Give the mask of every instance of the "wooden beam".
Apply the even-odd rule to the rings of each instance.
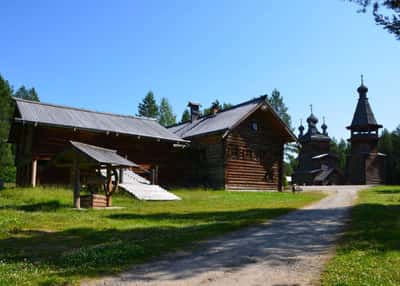
[[[112,203],[111,199],[113,186],[112,183],[112,179],[111,166],[107,166],[107,174],[106,191],[106,206],[109,207],[110,207]],[[119,178],[116,178],[116,185],[117,183],[117,179]]]
[[[159,167],[157,164],[154,168],[155,177],[155,181],[154,184],[157,185],[158,185],[158,179]]]
[[[278,183],[278,191],[281,192],[284,190],[284,183],[283,185],[284,177],[284,145],[281,146],[280,154],[278,174],[279,174]]]
[[[37,161],[35,158],[32,162],[31,173],[31,185],[32,187],[36,187],[37,175]]]
[[[73,172],[74,180],[73,184],[74,188],[74,195],[73,193],[74,201],[74,207],[78,209],[80,208],[80,173],[78,157],[76,153],[75,152],[74,157]]]

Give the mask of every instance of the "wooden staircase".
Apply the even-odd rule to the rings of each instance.
[[[124,169],[122,175],[123,181],[119,185],[120,189],[124,190],[134,196],[140,200],[164,201],[181,200],[179,197],[172,193],[157,185],[153,185],[146,179],[140,176],[132,171],[128,169]]]

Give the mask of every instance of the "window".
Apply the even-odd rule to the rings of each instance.
[[[253,152],[250,150],[246,150],[246,160],[252,160],[253,158]]]
[[[237,147],[232,147],[230,150],[230,155],[231,159],[239,159],[239,151]]]
[[[265,180],[268,182],[273,182],[274,180],[274,173],[272,168],[269,168],[265,174]]]
[[[251,130],[255,132],[257,132],[259,128],[258,123],[256,121],[252,121],[251,124]]]

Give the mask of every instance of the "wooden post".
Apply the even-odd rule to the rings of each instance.
[[[74,155],[73,169],[74,179],[73,185],[74,187],[74,207],[78,209],[80,209],[80,174],[78,157],[76,153]]]
[[[157,185],[158,185],[158,175],[159,167],[157,164],[154,169],[155,171],[155,180],[154,184]]]
[[[32,187],[36,187],[37,175],[37,161],[35,158],[32,162],[31,173],[31,185]]]
[[[284,153],[284,145],[282,145],[280,152],[280,158],[278,166],[278,181],[278,191],[281,192],[283,191],[284,187],[283,181],[284,179],[284,171],[283,167]]]
[[[123,183],[123,178],[124,180],[123,175],[124,169],[122,168],[120,168],[119,171],[119,183]]]
[[[111,206],[112,202],[111,198],[112,192],[112,180],[111,167],[109,166],[107,166],[107,174],[106,191],[106,206],[109,207]]]
[[[153,185],[158,185],[158,169],[159,169],[158,165],[155,165],[151,170],[151,176],[152,174],[151,183]]]

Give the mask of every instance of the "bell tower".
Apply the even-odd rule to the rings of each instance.
[[[360,185],[367,184],[384,184],[385,168],[385,159],[386,155],[378,153],[378,142],[379,138],[378,133],[382,125],[378,124],[376,120],[373,112],[369,103],[367,95],[368,89],[364,84],[362,74],[361,77],[361,84],[357,90],[359,97],[351,125],[346,128],[352,132],[349,141],[351,144],[351,151],[347,161],[347,183],[350,184]]]

